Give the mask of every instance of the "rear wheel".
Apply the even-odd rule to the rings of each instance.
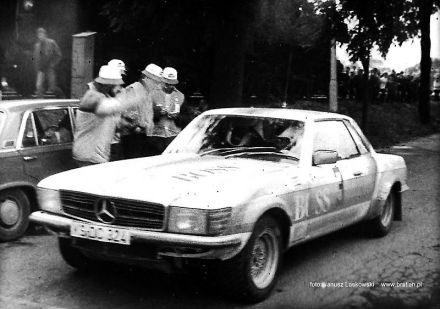
[[[381,237],[387,235],[391,229],[396,203],[396,194],[393,189],[389,194],[381,211],[380,215],[371,221],[369,225],[370,231],[373,237]]]
[[[29,225],[30,203],[28,198],[22,190],[18,189],[8,189],[0,192],[0,241],[10,241],[21,237],[26,231]]]
[[[276,283],[282,259],[282,238],[280,228],[276,220],[270,217],[264,217],[258,221],[252,234],[248,242],[242,251],[236,256],[230,260],[219,263],[216,267],[217,278],[221,281],[227,294],[232,297],[243,301],[252,303],[264,300],[270,294]]]

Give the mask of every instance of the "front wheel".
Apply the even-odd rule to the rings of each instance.
[[[268,297],[276,283],[282,259],[282,236],[277,221],[270,217],[264,217],[257,222],[254,230],[248,242],[242,251],[238,255],[231,259],[220,263],[217,267],[217,277],[221,281],[226,292],[231,297],[247,302],[253,303],[261,301]]]
[[[0,241],[10,241],[21,237],[27,229],[29,225],[30,203],[28,198],[22,190],[18,189],[11,189],[0,192]]]

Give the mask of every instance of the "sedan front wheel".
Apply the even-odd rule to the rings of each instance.
[[[22,236],[27,229],[29,225],[30,203],[28,198],[22,190],[18,189],[8,189],[0,192],[0,241],[9,241],[14,240]]]

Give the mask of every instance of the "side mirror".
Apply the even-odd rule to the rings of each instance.
[[[337,152],[336,151],[328,150],[318,150],[313,153],[313,165],[332,164],[333,164],[337,162],[339,157]]]

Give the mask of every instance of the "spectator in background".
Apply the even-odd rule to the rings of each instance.
[[[380,73],[378,69],[377,68],[373,68],[370,73],[369,82],[369,88],[371,95],[371,99],[372,103],[376,103],[377,100],[379,95],[380,85]]]
[[[379,102],[381,103],[385,103],[387,96],[388,77],[388,72],[387,74],[386,72],[382,74],[380,78],[379,95]]]
[[[43,28],[37,28],[37,36],[38,40],[34,47],[33,58],[35,65],[35,69],[37,73],[36,80],[36,91],[37,97],[42,97],[44,93],[44,82],[46,81],[48,85],[48,91],[54,93],[58,98],[64,97],[62,90],[57,86],[57,82],[55,68],[62,58],[61,50],[57,44],[53,39],[48,38],[46,30]]]
[[[352,81],[355,93],[355,98],[357,102],[360,102],[362,100],[364,92],[363,77],[364,72],[363,71],[362,69],[358,69],[357,74],[354,76]]]
[[[348,94],[348,84],[349,80],[350,68],[346,66],[345,71],[340,71],[338,78],[338,93],[340,98],[345,99],[347,98]]]
[[[389,77],[388,79],[387,88],[388,96],[387,94],[387,99],[388,103],[393,104],[395,103],[398,95],[398,84],[397,80],[396,73],[393,69],[392,72]]]
[[[355,71],[351,70],[353,71],[350,71],[348,83],[348,91],[349,97],[347,97],[351,100],[355,99],[356,95],[355,92],[354,81],[353,83],[355,76]]]
[[[176,120],[179,116],[182,104],[184,103],[184,95],[174,87],[178,84],[177,72],[174,68],[168,67],[163,70],[162,79],[162,89],[152,91],[152,98],[154,113],[154,120],[155,124],[153,133],[149,139],[148,147],[151,155],[157,155],[162,153],[169,144],[181,130],[176,124]]]
[[[440,99],[440,72],[439,72],[435,74],[433,80],[433,84],[434,100],[439,101]]]

